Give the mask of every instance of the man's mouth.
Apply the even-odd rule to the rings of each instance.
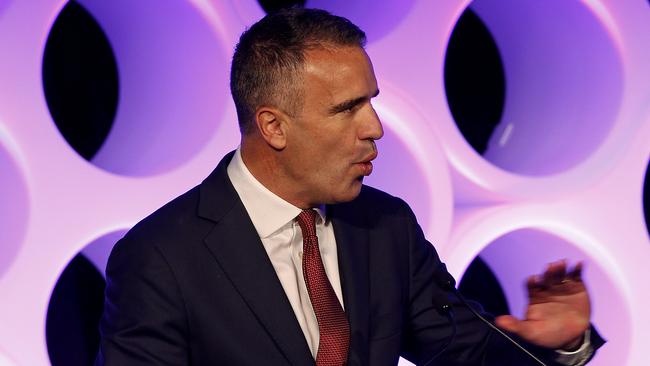
[[[374,149],[374,151],[359,161],[357,164],[361,166],[363,176],[368,176],[372,173],[373,169],[373,167],[372,160],[376,159],[377,155],[378,155],[376,149]]]
[[[372,162],[364,162],[359,164],[363,165],[362,166],[363,177],[364,176],[368,176],[372,173],[373,169],[373,165]]]

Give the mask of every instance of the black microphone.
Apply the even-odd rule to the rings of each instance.
[[[433,305],[436,310],[443,315],[445,315],[452,324],[452,330],[451,335],[449,339],[445,345],[425,363],[421,366],[427,366],[442,354],[453,342],[456,336],[457,332],[457,325],[456,323],[452,305],[447,296],[446,291],[442,294],[446,296],[435,296],[432,300]]]
[[[446,293],[451,291],[450,288],[455,288],[455,281],[451,275],[447,272],[445,264],[441,264],[434,272],[433,277],[437,285],[444,290],[443,294],[444,296],[435,296],[432,300],[433,307],[440,313],[446,316],[452,325],[452,331],[448,341],[442,348],[442,349],[426,361],[422,366],[427,366],[442,354],[453,342],[457,333],[457,325],[452,305]]]
[[[546,364],[501,330],[494,325],[493,323],[486,319],[471,306],[469,304],[459,291],[455,288],[456,282],[446,269],[445,265],[441,264],[434,274],[434,279],[438,285],[444,290],[453,293],[461,302],[465,306],[478,318],[520,350],[523,352],[541,366],[546,366]],[[449,313],[452,319],[455,334],[455,330],[456,326],[452,311]],[[434,358],[439,356],[443,352],[439,352]],[[434,359],[430,359],[425,365],[427,365]],[[446,305],[451,307],[451,304]]]

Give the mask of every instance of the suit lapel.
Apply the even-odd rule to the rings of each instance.
[[[294,365],[313,365],[314,362],[303,334],[280,282],[249,217],[227,176],[226,168],[233,154],[229,154],[222,161],[212,174],[201,185],[201,200],[199,206],[199,215],[216,222],[215,227],[205,239],[206,245],[237,291],[290,363]]]
[[[351,341],[348,359],[348,365],[368,365],[369,299],[368,232],[362,215],[355,212],[348,204],[336,206],[328,207],[328,212],[331,212],[331,217],[336,239],[341,282],[345,308],[351,327]]]

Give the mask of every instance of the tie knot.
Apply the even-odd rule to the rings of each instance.
[[[312,236],[316,236],[315,220],[318,213],[312,209],[307,209],[309,210],[304,210],[297,216],[297,220],[301,228],[304,237]]]

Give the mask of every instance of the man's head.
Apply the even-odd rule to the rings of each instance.
[[[347,19],[332,15],[323,10],[296,8],[290,8],[268,15],[256,23],[241,35],[232,60],[230,87],[237,111],[240,128],[243,134],[249,133],[254,127],[255,110],[262,105],[272,105],[283,109],[287,114],[294,115],[300,109],[304,92],[302,82],[302,72],[306,52],[317,48],[350,46],[364,48],[366,40],[365,33]]]
[[[290,203],[302,208],[313,207],[320,204],[342,202],[354,199],[360,192],[362,178],[372,172],[371,162],[377,155],[374,140],[382,138],[383,130],[370,100],[379,93],[371,62],[363,48],[364,33],[348,21],[320,10],[292,9],[267,16],[242,35],[234,58],[231,84],[242,129],[242,156],[251,173],[267,188]]]

